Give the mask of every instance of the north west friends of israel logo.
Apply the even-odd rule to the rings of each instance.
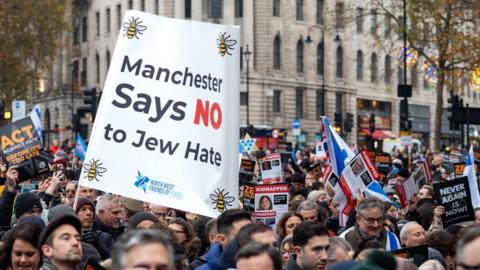
[[[137,171],[137,175],[134,184],[137,188],[141,189],[145,193],[153,193],[170,198],[179,200],[183,199],[183,192],[178,192],[180,191],[175,190],[175,185],[164,181],[155,180],[148,177],[148,176],[144,175],[139,171]]]

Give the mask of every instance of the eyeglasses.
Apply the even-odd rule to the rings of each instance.
[[[473,266],[462,263],[457,263],[457,266],[459,266],[463,269],[468,270],[480,270],[480,265]]]
[[[365,220],[366,220],[368,224],[374,224],[376,222],[379,224],[383,224],[386,218],[386,216],[385,215],[381,217],[377,218],[369,217],[368,218],[362,215],[358,215],[361,217]]]

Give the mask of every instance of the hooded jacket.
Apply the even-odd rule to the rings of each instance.
[[[206,258],[207,262],[199,267],[196,268],[196,270],[221,270],[226,269],[222,266],[221,261],[222,253],[223,249],[221,244],[219,243],[215,243],[217,244],[212,245],[209,251],[206,256]]]

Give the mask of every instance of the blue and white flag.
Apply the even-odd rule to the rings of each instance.
[[[391,202],[387,195],[384,191],[380,184],[376,181],[372,181],[367,187],[365,190],[366,196],[369,197],[374,197],[383,201]]]
[[[36,105],[35,105],[29,114],[29,115],[31,118],[36,130],[38,133],[40,138],[42,138],[42,133],[41,114],[41,109],[39,104],[38,104]]]
[[[480,207],[480,197],[477,180],[475,168],[473,151],[473,147],[471,146],[467,156],[466,164],[464,170],[463,176],[467,176],[468,178],[469,186],[471,195],[472,205],[474,209],[478,207]]]
[[[75,147],[74,152],[75,156],[76,156],[83,161],[85,159],[85,155],[87,150],[87,146],[85,142],[81,136],[77,132]]]
[[[325,116],[322,117],[323,129],[323,137],[324,149],[333,171],[337,175],[341,175],[344,169],[348,163],[355,155],[351,149],[339,135],[338,135],[330,124],[328,118]]]

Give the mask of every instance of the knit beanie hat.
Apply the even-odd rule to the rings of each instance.
[[[129,229],[135,229],[138,224],[145,220],[149,220],[155,223],[159,223],[159,220],[152,214],[148,212],[143,211],[135,214],[129,219]]]
[[[63,204],[55,206],[51,208],[50,208],[47,216],[48,222],[50,222],[55,219],[56,219],[65,215],[69,215],[76,216],[72,208],[67,205]]]
[[[75,211],[75,213],[78,213],[81,208],[85,205],[91,205],[95,214],[95,206],[93,202],[87,197],[80,197],[82,198],[78,199],[77,204]]]
[[[20,193],[16,198],[14,208],[16,218],[18,218],[24,214],[25,213],[35,208],[37,208],[41,210],[43,210],[43,209],[42,205],[38,196],[30,192]]]

